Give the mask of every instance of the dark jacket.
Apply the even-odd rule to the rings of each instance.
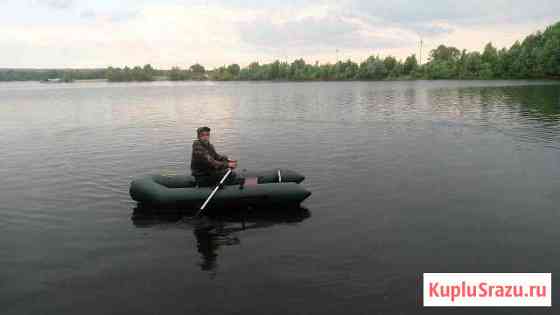
[[[228,161],[227,156],[218,154],[211,143],[205,143],[199,140],[194,140],[192,147],[191,166],[192,176],[203,176],[210,175],[215,172],[226,169],[228,166]]]

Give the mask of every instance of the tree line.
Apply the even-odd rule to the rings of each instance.
[[[106,77],[106,69],[0,69],[0,81],[46,81],[52,79],[59,79],[64,82],[69,82],[76,80],[101,79]]]
[[[157,71],[149,64],[142,67],[138,66],[131,68],[127,66],[123,68],[117,68],[109,67],[106,69],[105,78],[110,82],[119,82],[142,81],[154,81]]]
[[[442,45],[430,51],[428,63],[420,65],[414,53],[402,61],[392,56],[382,57],[374,55],[359,63],[350,60],[321,64],[317,62],[310,64],[301,59],[290,62],[277,60],[273,62],[262,64],[254,62],[242,68],[236,63],[208,70],[198,63],[184,69],[175,66],[169,70],[156,70],[149,64],[143,66],[89,70],[52,70],[42,71],[0,69],[0,81],[19,80],[44,80],[52,78],[85,79],[104,78],[111,82],[142,81],[150,81],[164,79],[175,81],[188,80],[215,80],[219,81],[242,80],[292,80],[297,81],[320,80],[373,80],[456,79],[528,79],[549,78],[560,79],[560,22],[546,28],[544,32],[539,31],[526,37],[523,41],[517,41],[509,48],[498,49],[488,42],[482,52],[461,50],[455,47]]]
[[[220,67],[208,72],[209,79],[216,80],[369,80],[414,79],[527,79],[550,78],[560,79],[560,22],[549,27],[543,32],[537,32],[526,37],[522,42],[517,41],[509,48],[498,49],[489,42],[482,52],[474,51],[460,50],[456,47],[441,45],[431,51],[427,63],[419,65],[417,59],[414,54],[402,60],[389,56],[382,58],[378,56],[371,56],[359,64],[350,60],[340,61],[334,64],[308,64],[301,58],[290,63],[278,61],[266,64],[252,63],[241,70],[237,64]]]

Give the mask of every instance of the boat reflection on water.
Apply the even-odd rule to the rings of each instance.
[[[283,224],[296,224],[310,217],[311,213],[308,209],[300,206],[278,209],[255,209],[248,211],[236,211],[228,214],[222,211],[218,214],[209,214],[202,218],[187,217],[180,213],[159,213],[154,209],[138,206],[133,210],[132,221],[135,226],[141,228],[147,228],[162,225],[177,224],[178,227],[189,229],[193,231],[197,244],[197,249],[202,258],[198,264],[203,271],[215,272],[218,265],[218,252],[220,247],[225,246],[237,245],[241,243],[240,236],[244,230],[260,229]]]

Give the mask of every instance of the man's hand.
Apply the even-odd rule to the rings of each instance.
[[[235,160],[228,160],[228,167],[232,169],[235,169],[237,166],[237,161]]]

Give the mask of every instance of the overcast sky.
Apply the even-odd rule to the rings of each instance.
[[[333,62],[350,58],[358,62],[373,54],[390,55],[402,58],[413,53],[419,54],[419,40],[424,39],[424,57],[431,48],[441,43],[471,50],[481,50],[489,40],[499,47],[510,46],[514,41],[560,20],[560,0],[469,0],[461,1],[349,0],[327,1],[266,0],[194,1],[160,0],[0,0],[0,67],[96,67],[151,64],[160,68],[175,66],[186,67],[196,62],[212,67],[236,62],[243,66],[252,61],[269,62],[276,59],[287,60],[302,57],[307,61]]]

